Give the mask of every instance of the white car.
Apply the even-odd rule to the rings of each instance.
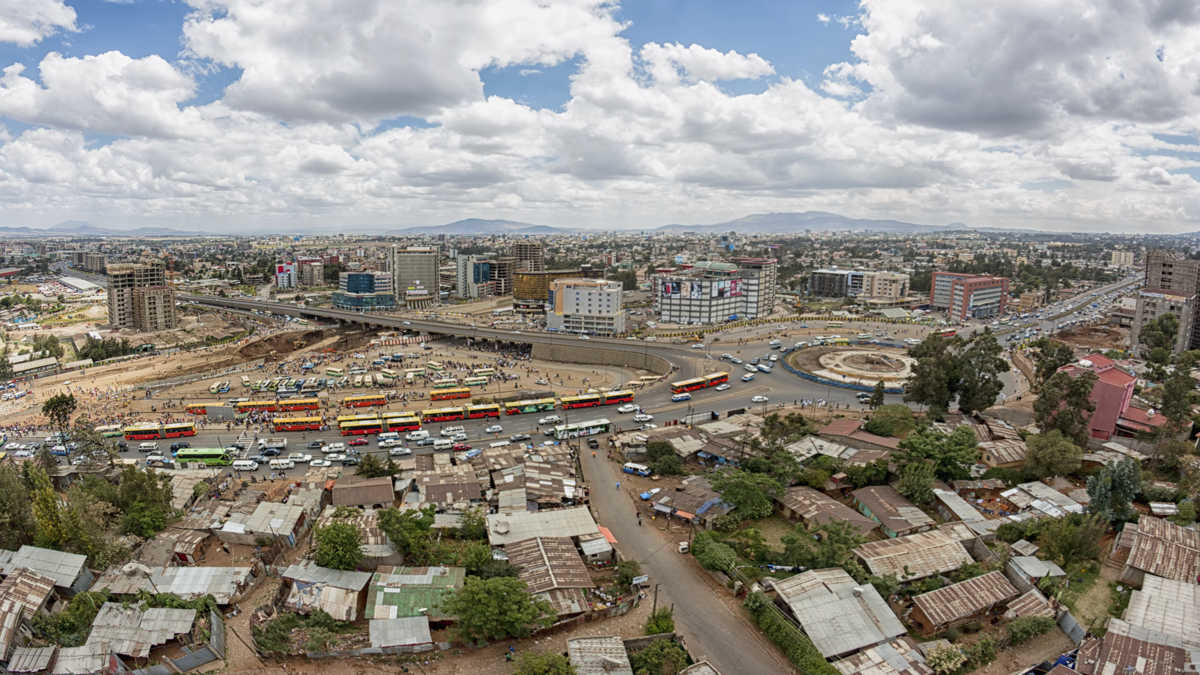
[[[163,455],[159,454],[150,454],[146,456],[145,460],[147,464],[156,463],[168,463],[171,461]]]
[[[406,456],[412,454],[412,450],[406,447],[399,446],[395,446],[390,448],[388,452],[389,456]]]
[[[395,448],[402,447],[404,442],[399,439],[386,439],[388,440],[383,440],[378,443],[378,447],[383,448]]]
[[[538,421],[539,425],[553,424],[557,424],[561,422],[560,416],[556,415],[551,415],[540,418]]]
[[[341,442],[334,442],[336,443],[329,444],[322,447],[322,452],[328,455],[332,453],[336,453],[345,451],[347,446]]]
[[[719,385],[714,389],[717,391],[725,391],[731,388],[731,387],[732,386],[727,383]]]
[[[456,434],[461,433],[465,431],[464,427],[460,426],[449,426],[441,429],[440,435],[444,437],[451,437]]]
[[[618,413],[626,414],[627,413],[636,412],[639,408],[633,404],[628,403],[620,406],[616,409]]]
[[[310,461],[310,466],[315,467],[327,467],[332,466],[332,462],[327,459],[321,459],[317,458]]]
[[[751,402],[756,403],[765,403],[769,401],[768,397],[764,395],[756,395],[751,398]]]
[[[496,424],[490,426],[485,429],[485,433],[491,434],[496,433],[502,433],[503,429],[502,425]]]
[[[296,463],[309,463],[312,459],[312,454],[296,453],[290,453],[286,459]]]
[[[641,423],[644,422],[649,422],[654,419],[652,415],[644,413],[640,413],[632,417],[633,421]]]
[[[656,424],[651,423],[641,424],[640,430],[646,431],[658,428]]]
[[[29,458],[34,456],[34,453],[30,450],[24,449],[13,452],[13,456],[17,458]]]
[[[453,435],[450,439],[453,442],[462,442],[468,440],[468,435],[464,432],[460,432]]]
[[[347,455],[343,453],[333,453],[335,454],[330,454],[325,457],[326,461],[330,462],[330,463],[342,461],[346,459]]]

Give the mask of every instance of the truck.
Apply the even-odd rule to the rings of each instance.
[[[281,450],[285,449],[287,446],[287,439],[283,437],[267,437],[269,438],[258,439],[258,445],[259,449],[273,448]]]

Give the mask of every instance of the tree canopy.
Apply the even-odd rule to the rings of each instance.
[[[1037,388],[1056,373],[1059,368],[1072,362],[1074,358],[1073,351],[1069,345],[1059,341],[1044,337],[1032,342],[1030,353],[1035,364],[1035,380],[1034,384]]]
[[[976,439],[972,430],[966,426],[958,426],[951,434],[946,434],[930,426],[925,426],[910,435],[899,443],[900,452],[894,457],[901,468],[910,463],[928,460],[932,463],[935,476],[943,480],[965,479],[969,477],[970,467],[978,461],[979,455]]]
[[[911,350],[910,355],[917,360],[905,388],[905,400],[926,405],[936,417],[949,411],[951,404],[957,402],[958,409],[966,414],[986,409],[994,404],[1003,388],[999,375],[1009,370],[1008,362],[1001,357],[1003,349],[990,331],[986,330],[966,340],[959,337],[946,338],[933,333]]]
[[[710,483],[715,491],[721,494],[722,500],[734,507],[734,511],[730,515],[742,520],[762,518],[770,515],[774,508],[773,499],[782,493],[782,487],[778,481],[769,475],[737,469],[726,469],[709,473]]]
[[[1053,476],[1066,476],[1079,470],[1082,460],[1083,450],[1070,439],[1066,437],[1056,428],[1044,433],[1031,435],[1025,439],[1028,450],[1025,469],[1028,476],[1040,479]]]
[[[524,582],[512,577],[497,577],[485,579],[468,575],[463,587],[444,600],[442,606],[443,611],[457,619],[455,629],[461,638],[468,642],[490,641],[528,636],[535,628],[549,626],[553,621],[554,613],[548,602],[529,593]]]
[[[50,397],[43,403],[42,412],[58,430],[66,432],[70,419],[77,407],[77,402],[73,394],[60,393]]]
[[[1136,460],[1124,459],[1117,463],[1105,466],[1097,473],[1087,479],[1087,491],[1089,498],[1089,510],[1103,517],[1106,521],[1116,522],[1128,519],[1132,512],[1131,502],[1141,489],[1141,470]]]
[[[866,572],[852,550],[867,540],[857,529],[847,523],[838,521],[822,524],[810,531],[802,525],[797,525],[791,533],[783,536],[782,541],[784,548],[783,560],[789,564],[802,566],[809,569],[818,569],[834,567],[841,567],[857,579],[865,580]]]
[[[315,533],[316,544],[315,561],[319,566],[341,570],[355,570],[363,559],[362,542],[362,535],[353,523],[336,520],[328,525],[317,529]]]
[[[1095,373],[1083,372],[1073,376],[1064,372],[1058,372],[1044,382],[1033,405],[1034,415],[1037,426],[1043,433],[1056,429],[1065,437],[1081,447],[1086,445],[1089,434],[1091,416],[1095,408],[1089,397],[1096,379]]]
[[[902,436],[916,427],[916,419],[908,406],[903,404],[888,404],[877,408],[872,414],[864,426],[865,430],[881,436],[898,437]]]

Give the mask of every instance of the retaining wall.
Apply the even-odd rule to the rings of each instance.
[[[800,370],[795,368],[788,363],[786,357],[793,349],[783,350],[784,357],[779,360],[779,364],[789,372],[802,378],[819,384],[866,392],[873,392],[875,387],[830,379]],[[905,345],[898,345],[886,343],[851,342],[855,345],[863,345],[893,347],[905,347]],[[904,394],[904,389],[900,387],[891,387],[884,390],[887,394]]]
[[[623,367],[645,370],[661,375],[672,372],[672,364],[665,358],[645,352],[596,347],[582,343],[578,346],[537,343],[533,345],[532,355],[534,359],[592,365],[601,365]]]

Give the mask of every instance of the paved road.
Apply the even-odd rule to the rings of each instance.
[[[660,583],[659,606],[674,604],[676,625],[685,638],[692,655],[711,660],[722,673],[756,674],[769,675],[796,671],[750,621],[746,615],[734,611],[715,595],[722,592],[709,584],[707,575],[691,557],[677,553],[677,543],[665,537],[648,525],[637,527],[636,512],[629,495],[614,488],[620,475],[614,464],[599,456],[595,458],[584,447],[580,453],[584,474],[591,488],[591,505],[598,520],[612,531],[625,558],[639,561],[652,583]],[[680,540],[685,539],[687,530],[680,528]]]

